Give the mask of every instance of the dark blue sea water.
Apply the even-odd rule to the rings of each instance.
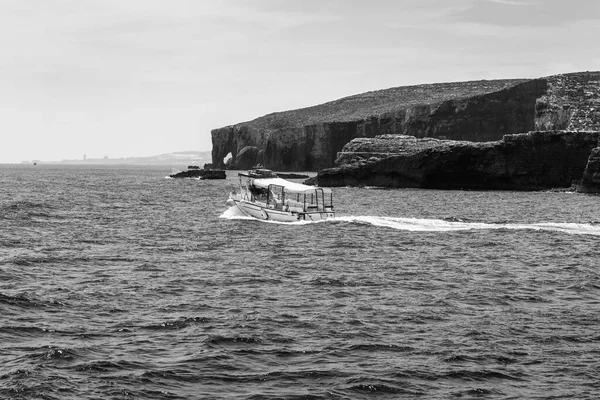
[[[241,218],[226,208],[225,202],[237,179],[232,171],[227,181],[165,180],[171,169],[129,167],[5,166],[0,166],[0,399],[371,399],[574,399],[594,399],[600,397],[600,197],[579,194],[544,192],[479,192],[334,188],[337,220],[316,223],[279,224]]]

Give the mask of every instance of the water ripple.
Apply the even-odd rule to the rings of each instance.
[[[225,181],[165,180],[161,168],[56,167],[44,166],[32,174],[25,167],[3,167],[0,208],[0,353],[0,399],[65,399],[132,398],[157,399],[220,398],[236,399],[475,398],[596,398],[600,312],[598,258],[597,197],[541,193],[334,189],[338,219],[318,223],[276,224],[230,216],[224,203],[235,174]]]

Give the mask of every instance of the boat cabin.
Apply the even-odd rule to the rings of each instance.
[[[333,198],[331,189],[305,185],[298,183],[288,181],[281,178],[254,178],[248,175],[240,174],[240,182],[241,196],[242,200],[260,205],[266,208],[287,212],[301,213],[322,212],[333,212]]]

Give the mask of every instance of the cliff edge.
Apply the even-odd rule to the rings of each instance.
[[[598,130],[598,115],[597,97],[600,72],[582,72],[535,79],[492,80],[408,86],[370,92],[348,97],[313,107],[271,114],[251,121],[216,129],[211,132],[213,145],[212,154],[213,164],[218,168],[225,167],[223,159],[231,153],[228,168],[245,169],[257,162],[279,171],[305,170],[315,171],[333,166],[338,154],[347,143],[356,138],[370,138],[385,134],[408,135],[420,138],[428,137],[451,140],[480,142],[500,140],[504,135],[539,130]]]

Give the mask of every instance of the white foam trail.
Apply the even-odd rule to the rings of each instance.
[[[376,226],[386,227],[401,230],[411,231],[434,232],[462,231],[467,230],[490,230],[497,229],[551,231],[567,233],[571,234],[592,235],[600,236],[600,225],[585,224],[577,223],[546,223],[524,224],[497,224],[470,222],[458,222],[435,219],[401,218],[369,216],[350,216],[348,217],[338,217],[334,221],[340,221],[369,224]]]
[[[428,219],[406,218],[367,216],[350,216],[346,217],[338,217],[335,221],[341,221],[358,223],[371,224],[371,225],[411,231],[430,231],[434,232],[445,231],[452,231],[476,229],[486,229],[482,226],[477,226],[482,224],[470,224],[462,222],[451,222],[443,220]]]
[[[268,220],[259,220],[245,215],[235,206],[229,208],[220,215],[220,218],[229,219],[255,220],[262,222],[289,225],[311,224],[320,223],[343,222],[358,223],[407,231],[422,232],[444,232],[478,230],[495,230],[499,229],[520,230],[531,230],[559,232],[578,235],[589,235],[600,236],[600,225],[576,223],[545,223],[523,224],[497,223],[499,224],[471,222],[448,221],[437,219],[404,218],[394,217],[362,216],[343,216],[321,221],[307,221],[283,222]]]

